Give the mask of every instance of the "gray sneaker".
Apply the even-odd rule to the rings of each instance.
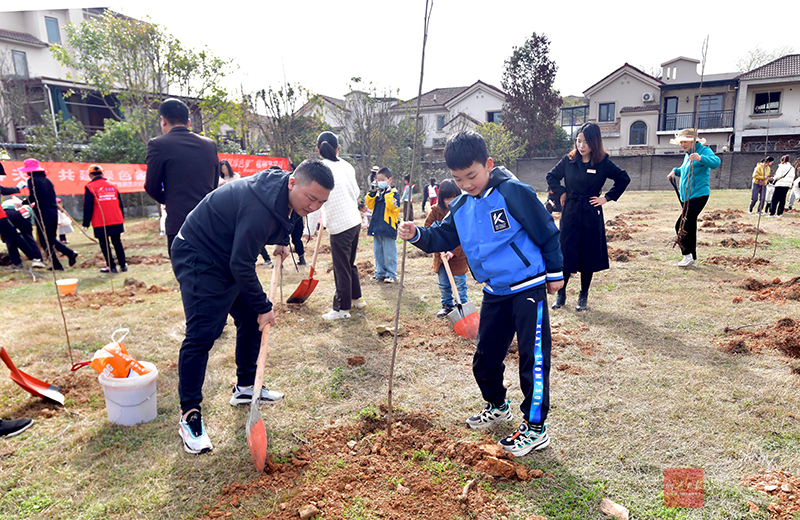
[[[516,457],[520,457],[526,455],[531,451],[536,450],[541,450],[549,446],[550,440],[547,431],[547,425],[533,425],[523,420],[517,431],[498,442],[499,445],[503,447],[505,451],[512,454]]]
[[[491,403],[487,402],[481,412],[476,415],[470,417],[466,420],[466,424],[473,429],[485,429],[497,424],[512,420],[513,416],[510,409],[510,402],[506,401],[500,408],[496,407]]]

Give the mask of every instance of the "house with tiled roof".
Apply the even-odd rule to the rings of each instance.
[[[734,151],[773,151],[796,150],[800,147],[800,54],[792,54],[780,58],[738,76],[738,95],[736,111]]]
[[[662,63],[660,77],[654,77],[627,63],[591,86],[583,93],[590,101],[586,107],[562,107],[561,126],[574,132],[582,122],[596,122],[601,128],[605,148],[613,155],[632,155],[683,152],[668,142],[680,129],[697,127],[699,134],[713,150],[723,151],[732,148],[737,97],[738,73],[706,74],[702,77],[698,70],[699,60],[681,56]]]
[[[505,102],[505,93],[496,87],[479,80],[469,86],[438,88],[425,93],[420,98],[420,114],[423,132],[425,136],[424,147],[440,155],[449,136],[463,129],[474,129],[477,125],[487,122],[500,123],[503,103]],[[398,117],[413,117],[413,112],[416,108],[417,97],[396,105],[390,110]]]

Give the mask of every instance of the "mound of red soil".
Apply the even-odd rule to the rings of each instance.
[[[130,233],[141,233],[149,231],[150,232],[159,232],[160,228],[160,223],[159,219],[150,219],[131,225],[126,225],[127,231]]]
[[[431,420],[424,415],[396,413],[391,439],[386,436],[385,418],[365,421],[358,425],[325,429],[309,435],[307,444],[292,453],[279,457],[288,461],[279,463],[272,456],[263,475],[249,483],[234,483],[224,487],[214,503],[205,507],[203,518],[223,517],[253,501],[260,501],[257,509],[270,511],[261,520],[308,518],[344,519],[351,518],[379,518],[400,520],[422,518],[497,518],[510,512],[508,507],[490,491],[495,481],[524,481],[545,476],[541,470],[530,470],[508,458],[493,438],[484,435],[480,442],[460,440],[444,429],[433,426]],[[262,498],[265,492],[276,498]]]
[[[704,220],[702,224],[698,227],[701,231],[720,234],[724,233],[731,234],[743,233],[755,236],[756,232],[756,227],[752,225],[733,221],[726,222],[719,227],[715,222]],[[758,235],[767,235],[768,233],[761,229]]]
[[[792,358],[800,358],[800,323],[787,317],[779,320],[773,325],[768,325],[757,327],[753,330],[725,328],[722,339],[716,341],[723,351],[733,354],[742,354],[759,353],[767,349],[775,349]]]
[[[637,232],[649,226],[642,224],[630,225],[626,219],[627,215],[633,214],[633,212],[629,213],[618,215],[613,219],[607,221],[606,226],[613,229],[606,229],[606,235],[607,241],[617,241],[632,240],[631,233]],[[637,220],[641,220],[641,217],[637,217]]]
[[[783,283],[779,278],[769,281],[760,281],[750,277],[739,285],[744,289],[756,293],[750,296],[750,301],[764,301],[779,302],[789,300],[798,300],[800,297],[800,277],[795,277]]]
[[[360,262],[356,263],[356,267],[357,267],[360,279],[366,279],[370,277],[374,271],[374,266],[371,261],[365,260]]]
[[[777,503],[771,502],[767,508],[771,519],[782,520],[794,520],[800,512],[800,479],[785,471],[777,471],[773,472],[764,472],[744,478],[741,483],[771,498],[777,499]],[[757,513],[759,508],[755,503],[747,502],[751,513]]]
[[[705,259],[703,263],[729,267],[750,267],[765,266],[770,264],[770,261],[766,259],[758,257],[754,258],[746,257],[729,257],[717,255],[713,255]]]
[[[129,255],[125,258],[128,265],[162,265],[170,262],[169,258],[161,253],[153,255]],[[106,262],[101,253],[96,253],[90,258],[81,262],[78,266],[80,268],[99,268],[106,267]]]
[[[606,238],[608,242],[623,241],[632,239],[632,237],[628,231],[624,230],[616,230],[610,229],[612,230],[606,230]]]
[[[733,220],[745,214],[742,210],[734,209],[729,209],[727,210],[717,210],[707,213],[702,216],[703,220]]]
[[[608,251],[609,258],[613,261],[620,262],[627,262],[634,258],[638,253],[629,250],[613,248],[609,248]]]
[[[732,238],[725,238],[720,241],[719,246],[723,247],[732,248],[742,248],[746,247],[751,248],[755,247],[756,243],[754,238],[749,237],[739,240]],[[762,240],[758,242],[760,246],[769,246],[771,242]]]
[[[122,306],[131,303],[141,303],[145,301],[142,295],[150,295],[169,291],[169,289],[154,285],[148,286],[143,282],[130,278],[126,278],[122,288],[116,291],[99,291],[88,293],[80,293],[63,296],[62,301],[77,307],[86,307],[97,310],[104,306]]]

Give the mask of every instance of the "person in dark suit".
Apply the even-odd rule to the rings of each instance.
[[[170,253],[173,241],[187,216],[204,197],[219,185],[219,162],[216,143],[212,140],[194,133],[189,128],[189,110],[185,103],[177,99],[166,99],[159,108],[161,130],[163,135],[152,139],[147,143],[145,191],[158,202],[165,205],[167,210],[166,231]]]

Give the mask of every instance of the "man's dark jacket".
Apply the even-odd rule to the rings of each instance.
[[[200,254],[214,261],[214,267],[231,277],[231,284],[235,283],[243,296],[256,312],[263,314],[269,312],[272,306],[268,301],[255,271],[255,263],[262,248],[267,244],[288,245],[291,231],[301,217],[295,213],[289,216],[288,186],[289,172],[266,170],[252,176],[228,183],[207,195],[187,217],[177,238],[184,240]]]
[[[166,227],[166,235],[176,235],[189,212],[210,192],[218,186],[219,178],[219,163],[216,144],[213,140],[197,135],[184,126],[175,126],[167,134],[151,139],[147,145],[145,191],[158,202],[166,205],[167,214]]]

